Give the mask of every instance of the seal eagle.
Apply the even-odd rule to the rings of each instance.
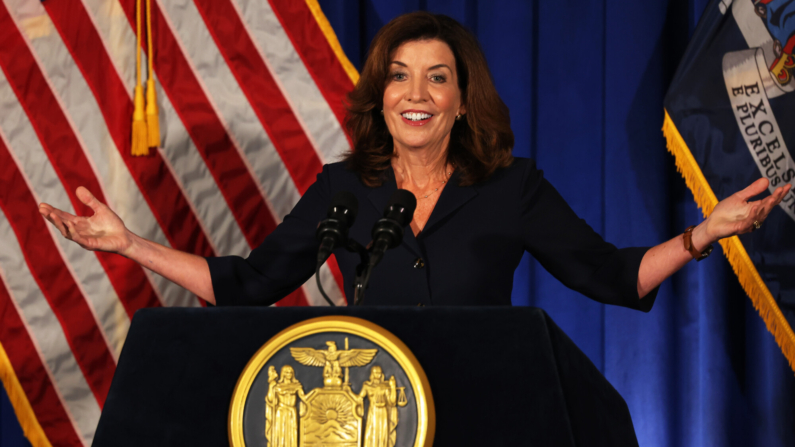
[[[364,366],[371,362],[377,353],[378,349],[358,349],[338,350],[334,341],[327,341],[328,350],[319,350],[312,348],[290,348],[293,358],[301,364],[307,366],[324,367],[324,378],[332,378],[341,377],[342,373],[341,368],[346,367],[357,367]]]

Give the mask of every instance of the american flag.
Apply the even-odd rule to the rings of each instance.
[[[197,297],[119,255],[86,251],[61,237],[36,211],[40,201],[82,216],[92,212],[77,199],[75,189],[83,184],[119,215],[131,231],[156,242],[204,256],[248,254],[283,218],[312,183],[324,163],[336,161],[351,145],[343,130],[344,98],[359,76],[345,57],[316,0],[151,0],[153,57],[162,145],[147,157],[131,157],[131,125],[136,66],[135,0],[1,0],[0,5],[0,371],[0,375],[25,433],[34,445],[90,445],[133,314],[138,308],[156,306],[200,306]],[[324,303],[312,279],[278,305],[320,305]],[[321,271],[321,282],[335,301],[343,303],[340,272],[333,261]]]

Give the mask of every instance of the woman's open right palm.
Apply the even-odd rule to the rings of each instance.
[[[122,220],[109,208],[100,202],[85,188],[81,186],[77,189],[76,194],[79,200],[94,211],[94,215],[87,217],[75,216],[45,203],[39,204],[39,212],[60,231],[64,237],[77,243],[82,247],[88,250],[97,250],[118,253],[124,255],[125,250],[129,248],[131,244],[129,234]]]

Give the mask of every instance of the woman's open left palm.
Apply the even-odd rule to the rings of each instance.
[[[768,179],[761,178],[742,190],[726,198],[717,204],[707,220],[707,233],[715,240],[752,231],[756,228],[755,221],[759,226],[765,220],[774,207],[778,205],[792,186],[788,184],[774,190],[772,194],[764,199],[755,201],[749,200],[768,189]]]

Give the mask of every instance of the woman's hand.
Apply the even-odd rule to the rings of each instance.
[[[703,251],[706,247],[722,238],[753,231],[755,222],[762,224],[774,207],[778,205],[791,188],[790,184],[778,188],[767,198],[757,201],[749,201],[755,196],[765,191],[768,187],[768,179],[760,179],[717,204],[710,216],[693,230],[692,243],[698,251]],[[647,251],[642,260],[639,271],[637,288],[639,297],[643,297],[694,258],[684,247],[683,236],[679,235]]]
[[[100,202],[83,186],[77,188],[76,194],[79,200],[94,211],[94,215],[89,217],[79,217],[63,211],[45,203],[39,204],[39,212],[60,231],[64,237],[77,243],[82,247],[88,250],[95,250],[118,253],[124,255],[132,243],[131,235],[120,218],[105,205]]]
[[[139,237],[128,230],[121,219],[105,205],[100,202],[84,187],[79,187],[76,192],[78,199],[93,210],[94,214],[89,217],[78,217],[43,203],[39,207],[39,212],[59,230],[64,237],[77,243],[85,249],[118,253],[128,258],[185,288],[214,305],[215,298],[208,264],[205,259],[196,255],[176,250]]]
[[[768,198],[756,201],[749,200],[768,189],[769,180],[761,178],[742,190],[726,198],[717,204],[710,216],[705,221],[707,234],[713,242],[723,238],[749,232],[755,229],[754,223],[762,224],[774,207],[778,205],[791,188],[790,184],[777,188]]]

